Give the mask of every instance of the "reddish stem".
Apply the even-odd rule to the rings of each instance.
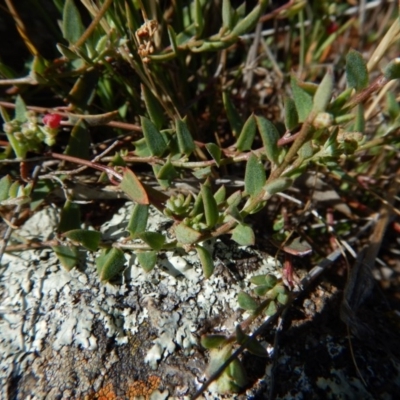
[[[50,157],[86,166],[106,173],[110,177],[114,177],[121,181],[123,177],[118,173],[111,167],[100,164],[87,160],[67,155],[56,153],[50,152],[46,154]],[[111,179],[110,180],[115,184],[115,180]]]

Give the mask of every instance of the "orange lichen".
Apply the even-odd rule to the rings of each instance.
[[[117,396],[115,394],[112,383],[108,383],[107,385],[102,388],[96,393],[94,398],[97,400],[117,400]]]
[[[85,397],[84,400],[136,400],[143,397],[148,400],[153,392],[159,387],[161,380],[159,376],[151,375],[146,382],[141,380],[128,384],[128,388],[123,397],[117,397],[114,391],[112,383],[108,383],[97,392]]]
[[[128,393],[127,393],[129,400],[133,400],[139,397],[144,396],[146,400],[149,399],[150,395],[159,387],[161,381],[160,377],[152,375],[148,378],[147,382],[143,381],[137,381],[129,384],[128,389]]]

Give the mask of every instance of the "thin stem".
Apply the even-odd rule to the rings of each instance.
[[[375,92],[379,90],[385,86],[388,82],[388,80],[384,75],[380,75],[370,86],[358,93],[350,100],[348,104],[345,105],[344,110],[348,110],[353,108],[359,104],[362,103],[368,99]]]
[[[41,242],[30,242],[16,245],[12,245],[5,248],[5,251],[9,253],[14,252],[18,252],[28,250],[34,250],[43,249],[58,245],[60,243],[56,240],[49,240],[51,241]]]
[[[277,167],[271,174],[267,182],[270,182],[281,176],[285,169],[290,165],[292,160],[296,155],[299,150],[311,137],[313,130],[312,123],[315,117],[314,113],[311,113],[304,123],[296,139],[293,144],[290,148],[282,164]]]
[[[78,120],[81,119],[85,121],[92,126],[99,125],[103,125],[115,128],[134,131],[138,132],[142,132],[142,128],[137,125],[123,122],[119,121],[110,121],[111,116],[116,116],[118,113],[118,111],[113,111],[108,113],[97,115],[75,114],[63,111],[58,108],[53,109],[49,108],[34,106],[27,106],[26,108],[29,110],[44,114],[47,113],[56,113],[66,118],[69,118],[73,120],[73,122],[63,121],[60,123],[64,126],[71,126],[75,125]],[[15,109],[15,104],[8,102],[0,101],[0,106],[11,109]]]
[[[76,157],[50,152],[46,154],[50,157],[82,165],[99,170],[118,179],[118,180],[122,180],[122,175],[118,173],[112,168],[108,166],[106,166]]]
[[[89,26],[79,39],[75,42],[74,47],[80,47],[89,37],[93,32],[100,21],[111,4],[113,0],[105,0],[104,4],[102,6],[92,21]]]

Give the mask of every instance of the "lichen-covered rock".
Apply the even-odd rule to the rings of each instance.
[[[137,263],[133,254],[126,253],[126,268],[121,280],[113,284],[99,282],[95,267],[95,254],[87,255],[79,267],[67,273],[51,250],[28,250],[16,255],[5,254],[1,281],[0,360],[1,399],[80,399],[100,396],[106,390],[119,398],[128,398],[140,386],[145,397],[154,391],[154,398],[178,397],[194,393],[204,376],[207,359],[199,344],[200,332],[215,330],[231,333],[240,315],[236,299],[237,293],[249,286],[248,278],[257,273],[270,272],[275,269],[275,261],[251,249],[240,250],[218,241],[206,244],[218,257],[216,273],[208,281],[203,278],[202,269],[195,253],[169,252],[159,255],[157,267],[147,274]],[[53,209],[37,212],[17,233],[22,237],[49,239],[56,228],[58,215]],[[105,239],[116,241],[123,239],[131,207],[122,208],[102,229]],[[224,265],[235,261],[240,253],[252,258],[253,272],[244,275],[246,279],[238,281]],[[168,226],[164,217],[152,210],[149,222],[153,231],[164,231]]]

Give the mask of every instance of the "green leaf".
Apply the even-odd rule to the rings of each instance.
[[[179,51],[177,41],[177,36],[172,26],[170,25],[167,26],[168,32],[168,34],[172,49],[174,54],[176,55],[178,52]]]
[[[133,207],[133,211],[127,227],[128,232],[129,231],[131,238],[136,238],[137,236],[145,231],[147,225],[149,205],[137,204]]]
[[[264,150],[268,160],[276,164],[278,164],[279,155],[280,151],[277,144],[280,137],[279,133],[275,125],[265,118],[261,116],[256,116],[256,120],[259,132],[261,136],[263,143],[265,149]]]
[[[72,51],[66,46],[60,43],[59,42],[56,46],[59,52],[66,58],[71,61],[79,59],[79,55]]]
[[[366,63],[360,53],[354,50],[350,50],[346,57],[346,77],[348,86],[360,91],[368,86],[369,78],[367,67]]]
[[[263,297],[271,288],[267,285],[260,285],[255,288],[254,289],[254,293],[258,296]]]
[[[74,203],[69,200],[68,199],[65,203],[61,213],[60,221],[58,227],[58,232],[63,233],[72,230],[80,228],[81,222],[80,207],[78,204]]]
[[[227,203],[229,206],[233,206],[237,207],[240,203],[242,199],[242,192],[239,190],[230,195],[229,198],[227,199]]]
[[[246,151],[251,149],[254,139],[256,131],[256,123],[253,113],[247,120],[244,124],[236,144],[237,149],[240,151]]]
[[[114,156],[112,157],[111,164],[113,166],[118,166],[125,167],[127,164],[122,157],[122,153],[125,151],[123,149],[122,152],[116,152]]]
[[[66,0],[64,4],[62,23],[62,27],[63,37],[71,44],[73,44],[80,38],[84,31],[84,27],[82,23],[79,11],[75,4],[73,0]]]
[[[333,72],[329,69],[318,87],[313,99],[313,107],[312,111],[316,114],[325,111],[330,101],[332,96],[333,84]]]
[[[296,256],[303,257],[312,253],[312,247],[306,242],[302,242],[300,237],[297,237],[290,242],[285,244],[284,249],[285,252]]]
[[[313,96],[307,91],[299,85],[299,82],[293,74],[291,77],[291,85],[293,96],[296,106],[299,118],[299,122],[304,122],[307,118],[311,111],[313,107]]]
[[[195,0],[194,9],[195,11],[194,16],[196,31],[196,36],[198,39],[201,35],[203,31],[204,27],[204,23],[205,23],[203,14],[202,9],[202,4],[201,0]]]
[[[218,167],[219,165],[220,167],[221,151],[221,150],[216,144],[212,143],[207,143],[206,146],[207,151],[208,151],[211,156],[215,161]]]
[[[181,223],[175,227],[175,234],[177,239],[179,243],[184,244],[192,244],[200,240],[200,239],[202,235],[201,233],[188,226],[183,223]]]
[[[234,137],[236,137],[241,132],[243,124],[242,120],[233,103],[230,97],[227,92],[223,91],[223,101],[224,107],[226,111],[229,122],[231,126]]]
[[[75,246],[67,246],[60,245],[56,246],[51,247],[53,251],[54,251],[62,266],[68,271],[69,271],[76,266],[79,260],[79,251],[77,247]]]
[[[393,59],[395,60],[390,61],[388,65],[386,66],[384,70],[384,74],[385,78],[389,80],[400,79],[400,58]]]
[[[234,229],[232,232],[232,240],[233,240],[237,243],[242,246],[249,246],[254,245],[255,241],[255,237],[254,232],[250,226],[243,224],[238,224]]]
[[[267,308],[265,309],[265,313],[267,316],[271,316],[276,314],[277,310],[277,307],[275,302],[274,301],[270,301]]]
[[[259,357],[269,357],[269,355],[265,347],[258,342],[255,338],[249,338],[251,339],[247,342],[246,347],[250,353],[251,353]]]
[[[159,102],[148,87],[142,84],[141,87],[146,108],[149,115],[150,119],[155,125],[156,129],[160,130],[164,126],[166,125],[166,121],[164,116],[164,112]]]
[[[142,138],[138,140],[133,142],[133,143],[135,147],[135,152],[138,156],[143,157],[147,157],[151,156],[151,153],[149,148],[147,145],[146,139],[144,138]]]
[[[255,337],[251,337],[245,334],[240,326],[240,324],[236,325],[236,336],[237,340],[240,345],[244,345],[251,353],[260,357],[268,357],[268,353],[264,346],[263,346],[259,343]]]
[[[73,128],[69,136],[69,141],[64,154],[84,159],[90,159],[90,149],[91,139],[89,131],[84,121],[78,119],[78,121]]]
[[[240,325],[241,324],[237,324],[235,328],[236,338],[238,344],[243,345],[246,340],[248,340],[249,336],[246,334],[245,334]],[[245,294],[247,294],[243,292],[241,292],[240,291],[239,296],[244,293]],[[244,308],[244,309],[246,308],[242,307],[240,308]],[[255,310],[257,308],[256,306]]]
[[[138,235],[141,239],[153,249],[158,251],[159,250],[164,246],[166,239],[164,235],[157,232],[153,232],[147,231],[149,232],[144,232]]]
[[[152,166],[153,172],[156,177],[159,184],[163,189],[170,187],[171,183],[171,179],[160,179],[159,176],[167,176],[167,178],[172,176],[174,175],[169,175],[170,171],[172,174],[176,173],[175,169],[174,168],[170,162],[168,161],[166,164],[162,165],[155,164]]]
[[[14,181],[10,186],[8,194],[10,199],[14,199],[18,197],[19,195],[20,185],[18,181]]]
[[[330,110],[333,112],[339,112],[345,104],[350,98],[353,90],[352,88],[347,88],[342,92],[331,102],[330,106]]]
[[[300,88],[304,90],[307,94],[308,92],[313,98],[318,88],[318,84],[316,83],[311,82],[297,81],[298,84]]]
[[[215,334],[216,335],[203,335],[200,342],[203,347],[207,349],[218,348],[227,343],[227,337],[223,335],[219,335]]]
[[[192,172],[192,173],[196,178],[200,180],[205,179],[211,174],[211,169],[208,165],[207,167],[197,169],[193,171]]]
[[[195,217],[202,213],[203,213],[204,208],[203,207],[203,202],[201,194],[200,194],[195,198],[195,202],[192,210],[189,215],[191,216],[189,217]]]
[[[12,180],[9,174],[0,179],[0,202],[9,199],[9,191],[12,184]]]
[[[241,223],[243,222],[243,218],[240,213],[240,212],[237,207],[238,206],[232,205],[225,209],[225,215],[231,217],[228,219],[232,219],[233,218],[236,222]]]
[[[13,133],[6,133],[7,138],[17,158],[24,159],[29,149],[29,146],[17,140]]]
[[[167,149],[167,145],[163,137],[159,131],[153,123],[153,122],[146,118],[141,116],[140,119],[143,132],[146,143],[150,150],[151,155],[161,157],[166,150]]]
[[[250,282],[257,285],[265,285],[271,288],[275,286],[277,282],[277,278],[273,275],[259,275],[251,277]]]
[[[285,305],[286,305],[289,300],[289,295],[286,293],[279,293],[277,297],[277,300],[280,304]]]
[[[185,121],[180,119],[176,119],[175,121],[176,127],[176,132],[178,139],[178,143],[180,152],[188,156],[194,151],[196,147],[191,134],[187,126]]]
[[[222,185],[214,194],[214,198],[216,202],[217,206],[218,205],[222,204],[225,200],[226,196],[226,189],[224,185]]]
[[[138,177],[128,168],[125,168],[124,171],[123,178],[119,186],[122,191],[132,200],[140,204],[145,205],[149,204],[149,200],[146,191]]]
[[[201,186],[201,194],[203,201],[204,211],[207,225],[209,228],[213,228],[217,222],[219,217],[218,207],[213,195],[210,187],[208,183]]]
[[[15,118],[18,122],[23,123],[27,121],[27,110],[26,105],[24,101],[20,95],[18,95],[15,102]]]
[[[400,114],[400,104],[397,102],[395,94],[391,92],[387,92],[386,95],[386,102],[387,106],[386,106],[388,114],[389,114],[391,121],[395,121],[396,119]]]
[[[76,229],[64,233],[64,235],[71,240],[78,242],[84,247],[91,251],[95,251],[98,249],[101,238],[101,232],[90,230]]]
[[[240,308],[251,311],[253,311],[257,309],[258,305],[257,301],[254,299],[248,294],[242,291],[238,294],[237,300],[238,298],[238,303]]]
[[[122,271],[126,262],[125,257],[123,251],[114,247],[110,249],[104,249],[101,253],[101,255],[97,257],[96,262],[97,270],[99,277],[101,281],[109,281]]]
[[[229,357],[231,355],[232,351],[232,345],[229,343],[218,349],[214,348],[210,350],[210,361],[209,365],[207,369],[207,374],[210,375],[214,374]]]
[[[278,178],[273,181],[269,183],[264,186],[264,190],[266,194],[263,199],[268,199],[273,195],[279,192],[285,191],[287,189],[293,184],[293,180],[289,178]]]
[[[154,267],[156,265],[157,255],[156,251],[138,251],[136,254],[138,261],[140,265],[146,272],[150,272]]]
[[[211,276],[214,270],[214,263],[212,258],[208,250],[202,246],[198,245],[196,245],[196,249],[201,263],[202,265],[204,277],[207,279]]]
[[[230,0],[223,0],[222,3],[222,24],[224,28],[232,29],[233,25],[233,19],[234,11],[231,5],[231,4]]]
[[[238,359],[234,359],[227,369],[229,369],[229,373],[232,379],[231,386],[231,391],[239,391],[247,385],[248,381],[244,367]]]
[[[281,295],[285,295],[287,294],[287,290],[285,288],[282,284],[277,284],[276,286],[268,291],[268,298],[272,299],[273,300],[277,298],[281,293]]]
[[[168,182],[168,186],[169,186],[171,181],[178,176],[178,174],[175,168],[171,162],[170,163],[170,159],[168,159],[166,163],[159,168],[155,174],[158,180],[163,180]]]
[[[356,108],[356,116],[354,125],[353,130],[357,132],[361,132],[364,133],[365,131],[365,120],[364,105],[362,104],[358,104]]]
[[[299,120],[297,111],[295,103],[293,99],[289,97],[286,97],[284,101],[285,117],[285,126],[288,131],[293,131],[298,125],[299,124]]]
[[[35,55],[33,61],[31,65],[31,75],[41,84],[47,83],[46,79],[43,77],[48,66],[49,65],[43,57],[39,55]]]
[[[0,114],[4,122],[10,122],[12,120],[8,112],[7,108],[3,107],[5,106],[0,105]]]
[[[255,196],[260,193],[266,181],[266,175],[264,167],[254,154],[251,154],[248,160],[246,165],[245,176],[245,190],[247,194],[251,196]]]
[[[302,160],[306,160],[313,156],[314,154],[314,149],[312,145],[311,141],[307,141],[309,142],[304,143],[302,147],[300,148],[298,152],[299,156]]]
[[[238,22],[232,30],[232,36],[239,36],[244,34],[251,30],[257,23],[262,13],[265,9],[268,2],[262,1],[255,7],[254,7],[252,11],[245,16],[245,18]]]
[[[97,42],[95,45],[95,52],[98,54],[103,54],[108,50],[109,40],[110,40],[108,36],[107,35],[103,35]]]

